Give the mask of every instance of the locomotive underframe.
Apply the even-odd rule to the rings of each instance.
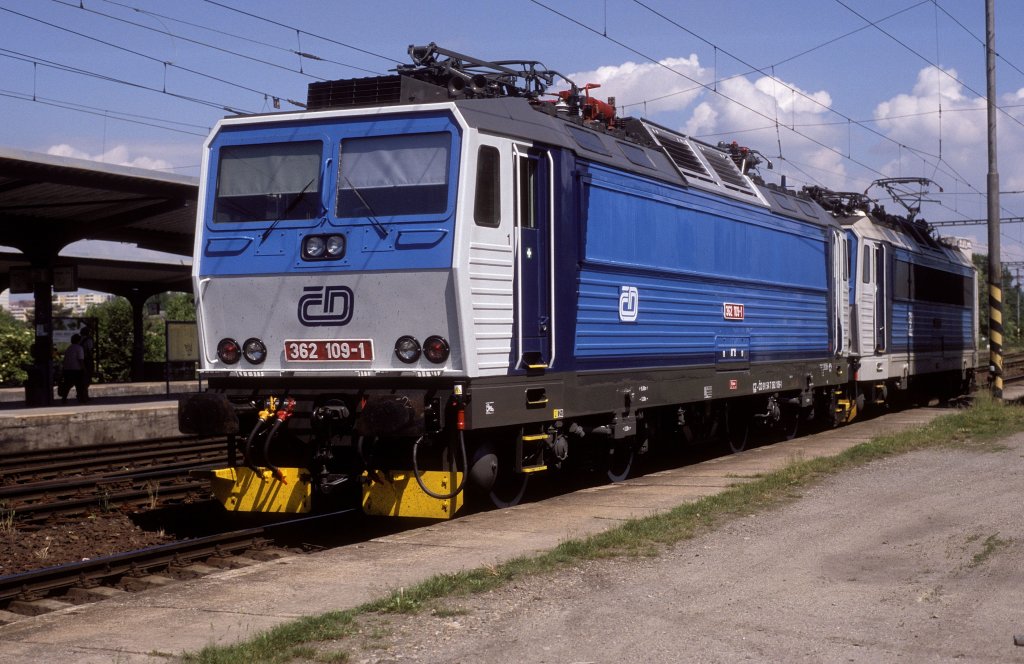
[[[263,468],[299,468],[312,485],[313,502],[362,487],[364,509],[385,495],[390,511],[370,513],[448,518],[460,507],[462,489],[469,485],[487,492],[496,480],[519,487],[509,476],[522,476],[548,468],[580,467],[604,470],[613,481],[626,478],[634,454],[646,452],[650,443],[677,445],[723,439],[735,450],[745,446],[749,425],[775,426],[790,436],[800,421],[816,419],[835,425],[850,421],[872,405],[884,405],[908,391],[951,399],[973,383],[973,366],[917,376],[855,381],[860,363],[828,360],[763,364],[736,371],[716,371],[713,366],[664,369],[558,373],[495,378],[309,378],[282,377],[269,388],[266,379],[208,376],[210,391],[182,399],[182,430],[189,431],[189,412],[193,413],[193,432],[229,435],[229,465],[266,474]],[[272,440],[252,437],[269,396],[280,403],[294,398],[294,410]],[[443,500],[436,500],[410,481],[418,476],[419,486],[443,487]]]

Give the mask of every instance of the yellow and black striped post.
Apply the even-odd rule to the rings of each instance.
[[[995,75],[996,58],[995,37],[994,0],[986,0],[986,56],[988,147],[987,208],[989,305],[990,369],[992,380],[992,396],[1000,401],[1003,396],[1003,359],[1002,355],[1003,333],[1002,308],[1002,276],[1000,252],[999,179],[997,164],[996,121],[997,114]]]
[[[1002,291],[1000,285],[990,279],[989,288],[989,307],[990,313],[989,322],[990,360],[991,386],[993,398],[1002,399],[1003,393],[1003,357],[1002,353],[1003,337],[1002,310]]]

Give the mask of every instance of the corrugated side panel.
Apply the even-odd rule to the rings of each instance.
[[[512,348],[514,299],[513,295],[514,277],[514,254],[511,246],[488,244],[476,242],[470,244],[469,265],[469,275],[477,369],[481,375],[502,375],[508,372]]]
[[[828,352],[827,297],[823,291],[787,290],[768,285],[712,280],[701,277],[643,276],[595,268],[581,272],[579,311],[575,347],[576,358],[658,357],[667,361],[673,358],[684,363],[709,362],[714,361],[717,336],[750,337],[750,360],[754,362],[799,357],[821,357]],[[618,304],[623,286],[636,288],[638,293],[638,316],[632,323],[620,320]],[[725,303],[744,305],[743,320],[725,320]]]
[[[582,360],[644,356],[661,358],[661,363],[713,361],[717,336],[749,337],[752,362],[799,357],[819,358],[828,356],[828,306],[826,272],[826,234],[822,227],[777,216],[751,207],[705,195],[675,190],[642,180],[595,170],[584,186],[586,241],[580,279],[579,317],[574,345],[576,357]],[[635,287],[638,304],[634,321],[628,305],[620,305]]]
[[[972,310],[962,307],[924,302],[895,301],[893,307],[892,352],[921,352],[956,351],[971,350],[973,342],[973,329]]]

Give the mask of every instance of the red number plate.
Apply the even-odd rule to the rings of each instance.
[[[285,360],[290,361],[329,362],[360,361],[368,361],[373,359],[373,347],[372,340],[366,339],[350,340],[285,340]]]

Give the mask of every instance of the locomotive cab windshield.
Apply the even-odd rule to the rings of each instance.
[[[448,207],[448,180],[451,137],[448,133],[427,133],[349,138],[341,140],[336,217],[351,218],[432,214],[442,214]]]
[[[319,140],[245,145],[228,145],[220,148],[216,195],[212,216],[214,223],[257,221],[270,221],[287,217],[293,219],[311,219],[321,216],[320,189],[322,144]]]

